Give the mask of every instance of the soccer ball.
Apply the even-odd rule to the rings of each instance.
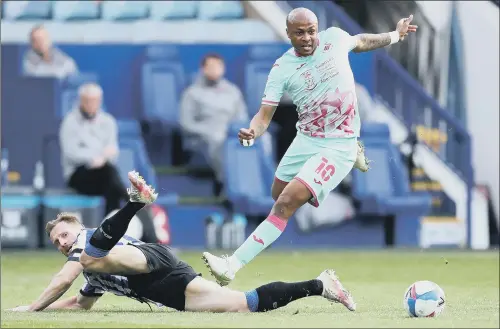
[[[417,281],[410,286],[406,291],[404,295],[404,306],[406,310],[411,317],[435,317],[439,316],[445,307],[445,296],[444,292],[436,283],[429,281]]]

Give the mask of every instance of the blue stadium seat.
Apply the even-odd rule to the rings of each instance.
[[[167,191],[175,193],[180,196],[199,197],[213,197],[213,180],[208,178],[204,179],[192,176],[193,175],[157,175],[157,182],[158,186],[157,190]]]
[[[85,20],[98,19],[100,15],[100,9],[98,1],[54,1],[53,8],[53,19],[58,21],[81,20]]]
[[[127,176],[129,171],[134,169],[138,169],[136,163],[136,157],[134,148],[128,145],[124,145],[120,141],[120,152],[116,163],[118,171],[120,175],[122,182],[127,186],[129,181]]]
[[[227,197],[233,205],[235,211],[251,215],[267,215],[274,203],[271,194],[271,186],[273,181],[274,171],[274,165],[269,157],[263,156],[264,152],[260,140],[256,141],[253,147],[242,147],[237,139],[232,138],[225,141],[224,158],[224,173],[225,171],[224,183]]]
[[[206,20],[227,19],[240,19],[244,17],[244,9],[240,1],[201,1],[200,4],[198,14],[198,18]]]
[[[138,170],[141,174],[148,182],[149,184],[156,185],[156,177],[145,148],[143,140],[134,137],[124,136],[119,136],[121,137],[119,141],[120,148],[119,165],[121,176],[126,178],[126,173],[131,170]],[[120,161],[123,159],[123,163]],[[126,179],[127,183],[128,179]]]
[[[104,1],[102,4],[102,18],[105,20],[132,20],[143,19],[148,17],[150,12],[150,1]]]
[[[121,136],[119,143],[120,145],[120,152],[117,165],[120,175],[127,187],[129,184],[127,173],[132,170],[136,170],[143,176],[147,183],[157,188],[157,181],[155,172],[149,158],[142,138],[130,137]],[[159,196],[157,202],[163,205],[177,203],[178,196],[174,193],[165,193],[161,192]]]
[[[196,17],[198,10],[199,5],[199,1],[152,1],[151,8],[151,13],[150,17],[157,20],[176,19],[191,19]]]
[[[142,96],[144,116],[147,121],[158,121],[173,126],[178,126],[179,118],[179,99],[185,85],[184,72],[181,64],[174,62],[158,61],[160,62],[149,62],[144,64],[142,68]]]
[[[361,210],[363,212],[386,215],[401,212],[408,214],[413,212],[420,213],[425,213],[430,208],[430,199],[425,196],[416,196],[410,191],[410,187],[408,173],[402,162],[400,153],[390,141],[390,135],[388,126],[384,124],[374,123],[364,123],[362,130],[362,139],[364,142],[367,156],[373,163],[372,168],[366,173],[361,173],[357,170],[353,171],[354,194],[359,200],[370,201],[362,205]]]
[[[142,138],[142,134],[141,127],[138,121],[133,119],[119,119],[121,120],[117,120],[118,131],[120,138]]]
[[[352,170],[353,180],[353,197],[360,202],[359,213],[368,215],[395,216],[396,231],[401,226],[407,229],[413,225],[413,229],[405,230],[413,235],[419,224],[418,218],[427,214],[431,208],[431,195],[420,193],[416,194],[411,192],[408,172],[402,161],[400,152],[391,142],[389,129],[386,124],[372,123],[364,123],[361,133],[361,137],[364,142],[366,155],[373,163],[369,172],[363,173],[357,170]],[[396,237],[399,241],[397,245],[406,244],[410,238],[405,242],[405,238],[400,234]]]
[[[245,98],[247,102],[249,114],[253,115],[259,110],[264,92],[269,72],[273,65],[275,61],[256,61],[254,62],[250,62],[246,65],[245,72]]]
[[[269,72],[277,59],[288,49],[288,46],[278,45],[256,45],[249,47],[247,55],[248,56],[245,68],[245,98],[248,104],[250,114],[254,114],[259,109],[264,92]]]
[[[52,12],[52,5],[53,1],[3,1],[4,5],[3,7],[4,11],[3,15],[5,19],[10,20],[33,20],[50,19]]]
[[[77,106],[78,98],[78,94],[77,89],[69,88],[61,91],[61,105],[59,109],[58,113],[56,113],[56,117],[61,119],[76,106]]]
[[[180,50],[178,45],[162,44],[154,44],[156,45],[151,45],[146,48],[145,53],[145,60],[148,62],[167,61],[171,62],[172,61],[179,61],[179,54]]]

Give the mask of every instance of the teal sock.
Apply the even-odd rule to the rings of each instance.
[[[239,248],[234,252],[233,256],[240,262],[242,266],[247,264],[281,235],[286,226],[286,221],[271,214],[266,220],[259,225]]]

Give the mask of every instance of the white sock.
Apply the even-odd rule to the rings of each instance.
[[[233,254],[233,255],[229,257],[229,263],[234,273],[235,273],[240,270],[243,266],[242,262]]]

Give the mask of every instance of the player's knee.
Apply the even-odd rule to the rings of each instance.
[[[287,219],[292,216],[295,211],[301,206],[294,196],[289,193],[283,192],[277,197],[275,204],[273,208],[275,215],[276,215],[283,219]]]
[[[237,291],[233,291],[231,295],[227,297],[229,297],[231,301],[226,307],[225,312],[238,312],[236,313],[250,312],[247,299],[244,293]]]

